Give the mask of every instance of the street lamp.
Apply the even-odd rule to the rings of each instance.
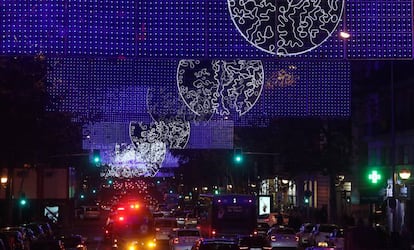
[[[3,187],[5,188],[7,185],[8,181],[8,177],[6,176],[1,176],[0,178],[0,182]]]
[[[399,176],[403,181],[404,179],[404,181],[409,179],[411,175],[411,171],[407,169],[402,169],[401,171],[400,169]]]

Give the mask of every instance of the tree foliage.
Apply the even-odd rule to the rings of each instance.
[[[48,68],[46,58],[40,54],[36,56],[18,57],[0,57],[0,111],[2,115],[0,134],[2,141],[0,149],[2,153],[1,161],[8,166],[23,166],[23,164],[36,164],[40,162],[45,163],[50,155],[77,149],[81,141],[79,137],[80,131],[76,125],[71,122],[70,115],[66,114],[47,112],[46,108],[52,104],[47,91],[46,80]]]

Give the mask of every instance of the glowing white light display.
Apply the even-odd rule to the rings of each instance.
[[[149,87],[147,93],[147,101],[146,99],[147,110],[154,122],[158,122],[163,121],[167,123],[174,122],[185,122],[185,121],[194,123],[198,124],[201,122],[205,122],[209,121],[212,117],[214,113],[207,113],[199,115],[196,114],[191,111],[179,96],[176,87],[174,91],[165,87]]]
[[[101,151],[102,159],[103,171],[101,171],[101,176],[106,178],[111,177],[122,178],[145,177],[153,177],[158,173],[166,154],[166,146],[164,142],[152,142],[154,143],[142,142],[135,145],[127,144],[118,144],[115,146],[115,150],[109,150]]]
[[[302,1],[290,0],[228,0],[228,6],[232,20],[235,25],[244,38],[256,47],[269,53],[284,56],[298,55],[312,50],[320,45],[329,37],[336,28],[342,16],[344,5],[344,0],[300,0]]]
[[[130,137],[133,144],[138,148],[143,143],[154,143],[161,142],[165,144],[170,148],[175,149],[180,149],[185,148],[188,142],[190,134],[190,126],[189,122],[187,122],[177,119],[168,123],[163,121],[151,123],[149,126],[141,122],[130,122]]]
[[[177,70],[177,83],[180,95],[188,108],[198,115],[215,113],[224,116],[229,115],[235,111],[240,117],[248,112],[255,104],[260,96],[264,83],[264,72],[262,62],[258,60],[234,60],[230,61],[218,60],[207,60],[203,61],[197,60],[180,60]]]

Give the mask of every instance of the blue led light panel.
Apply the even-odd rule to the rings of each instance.
[[[319,62],[309,63],[308,68],[309,79],[308,86],[308,111],[310,116],[317,117],[350,117],[351,84],[350,76],[351,72],[349,62],[342,62],[338,61],[334,62],[324,61],[317,61]]]
[[[180,0],[170,1],[157,1],[139,0],[136,2],[137,6],[137,55],[145,57],[151,56],[174,57],[199,57],[204,56],[205,46],[205,7],[208,1],[202,0],[192,0],[184,1]]]
[[[241,35],[232,21],[228,10],[227,1],[219,0],[209,0],[207,8],[207,17],[206,24],[208,40],[207,41],[207,56],[210,58],[258,58],[256,57],[262,58],[264,57],[271,58],[275,56],[265,52],[253,46]]]
[[[110,0],[106,1],[96,0],[69,0],[68,3],[68,55],[86,55],[109,56],[114,56],[120,58],[134,56],[135,52],[136,25],[135,18],[135,4],[133,0]]]
[[[233,117],[236,126],[266,126],[266,122],[273,117],[350,117],[350,98],[351,92],[350,67],[349,62],[341,61],[326,61],[318,60],[314,61],[286,60],[264,60],[265,74],[265,84],[260,98],[256,104],[248,113],[241,117]]]
[[[286,117],[291,116],[300,117],[308,115],[307,104],[308,98],[307,93],[308,77],[307,73],[308,63],[300,61],[265,61],[265,85],[262,94],[262,103],[264,107],[263,112],[269,116],[279,116]]]
[[[174,60],[155,60],[111,59],[49,58],[51,67],[47,80],[52,84],[49,90],[56,103],[56,110],[73,113],[78,120],[109,122],[151,121],[147,99],[148,89],[152,92],[151,103],[158,105],[150,107],[155,114],[163,115],[167,110],[169,114],[173,114],[174,107],[178,111],[184,102],[178,100],[172,101],[164,97],[168,96],[179,98],[175,75],[178,61]],[[265,78],[263,89],[261,95],[253,108],[242,117],[234,116],[228,118],[235,122],[235,126],[261,126],[272,117],[313,117],[317,116],[338,117],[348,117],[350,113],[350,67],[348,62],[340,61],[324,61],[276,60],[264,60]],[[226,119],[217,114],[214,119]]]
[[[66,35],[65,24],[65,0],[49,0],[43,1],[33,0],[23,1],[3,0],[1,5],[0,14],[1,54],[34,54],[41,53],[59,55],[64,55],[64,51]]]
[[[51,66],[47,80],[51,85],[48,90],[55,102],[54,106],[48,109],[73,113],[75,121],[128,122],[134,120],[150,122],[150,117],[146,110],[146,94],[148,86],[137,84],[136,77],[136,62],[128,60],[87,59],[75,58],[53,58],[48,60]]]
[[[47,81],[50,85],[48,87],[48,91],[53,99],[54,105],[48,109],[53,110],[73,113],[76,118],[80,120],[89,118],[91,114],[90,105],[89,105],[91,96],[90,93],[90,62],[88,59],[76,58],[49,58],[48,63],[50,66],[47,77]]]
[[[347,53],[349,59],[373,59],[375,58],[382,59],[392,58],[409,59],[413,58],[413,43],[412,38],[413,32],[412,27],[413,23],[412,14],[412,0],[367,0],[363,1],[357,0],[347,0],[347,27],[351,34],[351,38],[348,42]]]

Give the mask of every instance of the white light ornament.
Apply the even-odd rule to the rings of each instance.
[[[182,121],[180,122],[191,122],[197,124],[203,122],[208,122],[212,117],[214,113],[210,113],[198,115],[194,113],[187,106],[179,96],[176,88],[174,92],[170,89],[162,87],[150,87],[147,91],[147,100],[146,98],[147,111],[151,117],[154,122],[160,122],[162,121],[166,123]]]
[[[228,7],[231,18],[238,30],[245,39],[254,46],[268,53],[283,56],[290,56],[302,54],[312,50],[319,46],[330,37],[342,18],[345,0],[228,0]]]
[[[191,122],[195,123],[204,122],[208,122],[213,115],[212,113],[208,114],[197,115],[192,112],[183,101],[180,97],[176,89],[172,90],[168,88],[162,87],[150,87],[147,91],[147,97],[146,101],[147,109],[148,114],[149,114],[154,122],[158,122],[163,121],[167,123],[171,121],[176,121],[178,120]]]
[[[123,178],[146,177],[154,177],[158,172],[165,158],[166,152],[166,148],[165,144],[161,142],[149,143],[142,142],[136,147],[130,144],[116,144],[115,150],[109,150],[101,151],[102,159],[102,164],[101,177],[110,178],[108,177]]]
[[[189,140],[190,132],[190,126],[189,122],[184,121],[177,118],[176,120],[167,122],[161,121],[152,123],[148,125],[141,122],[130,122],[129,128],[129,132],[130,138],[133,144],[138,148],[144,143],[148,143],[150,144],[159,142],[163,143],[168,147],[172,149],[181,149],[185,148]]]
[[[233,60],[229,61],[219,60],[189,60],[180,60],[177,70],[177,84],[180,96],[189,109],[198,115],[214,113],[223,116],[229,115],[234,111],[240,116],[245,114],[254,106],[261,94],[264,83],[264,71],[262,62],[259,60]]]

